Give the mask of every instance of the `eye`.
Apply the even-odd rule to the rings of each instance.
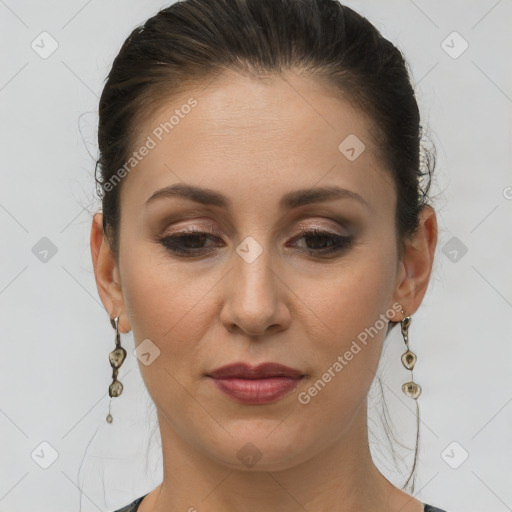
[[[211,252],[214,248],[223,244],[219,237],[212,235],[213,229],[208,232],[187,230],[186,232],[179,233],[162,237],[159,241],[168,251],[175,255],[183,257],[189,257],[200,256]],[[300,228],[300,236],[294,238],[293,242],[304,239],[314,243],[306,243],[306,247],[298,249],[302,252],[318,256],[328,255],[347,250],[353,245],[353,235],[340,235],[332,232],[316,229],[309,229]],[[215,243],[209,247],[206,245],[209,240]]]
[[[193,256],[203,254],[211,250],[211,249],[204,250],[205,248],[204,244],[209,240],[217,241],[217,237],[214,236],[207,232],[197,231],[186,231],[188,232],[179,233],[175,235],[166,236],[160,239],[160,243],[169,251],[179,256]]]
[[[322,256],[337,253],[350,248],[353,242],[353,235],[341,235],[328,231],[326,231],[316,228],[311,229],[301,228],[301,235],[293,240],[301,240],[301,239],[313,241],[313,243],[307,244],[305,249],[300,249],[305,252],[320,256]]]

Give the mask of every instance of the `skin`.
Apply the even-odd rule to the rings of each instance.
[[[118,265],[101,230],[102,214],[94,215],[91,234],[91,250],[98,293],[111,318],[120,315],[119,332],[133,331],[136,346],[149,337],[161,353],[148,367],[139,361],[140,372],[157,409],[163,451],[164,479],[141,503],[139,512],[202,511],[208,512],[313,511],[378,511],[423,512],[423,504],[392,485],[376,468],[369,453],[367,427],[367,395],[378,365],[387,328],[382,328],[306,406],[296,396],[311,387],[362,332],[398,303],[407,315],[415,314],[427,290],[437,239],[437,224],[434,209],[424,206],[416,233],[408,242],[403,261],[398,258],[394,220],[396,195],[391,176],[378,156],[370,135],[371,121],[356,107],[319,82],[291,71],[262,81],[227,70],[204,90],[198,88],[168,102],[141,128],[137,149],[157,125],[164,121],[192,95],[199,103],[124,179],[121,196],[120,255]],[[256,364],[272,360],[298,369],[307,375],[298,388],[276,402],[265,405],[242,405],[218,391],[205,373],[237,360]],[[292,190],[334,185],[359,193],[370,207],[348,197],[286,210],[278,208],[281,197]],[[233,202],[231,211],[181,198],[160,198],[144,206],[145,201],[158,189],[177,183],[196,185],[222,193]],[[189,246],[203,248],[202,256],[187,258],[172,254],[157,239],[188,228],[214,228],[214,237]],[[344,235],[354,233],[354,245],[322,258],[322,239],[300,238],[299,225]],[[356,134],[367,148],[352,162],[337,147],[349,134]],[[248,264],[235,250],[250,235],[263,249],[258,258]],[[242,463],[236,455],[250,441],[263,455],[252,468]],[[388,319],[398,322],[404,317],[399,311]]]

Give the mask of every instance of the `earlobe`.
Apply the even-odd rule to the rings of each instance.
[[[407,315],[415,314],[421,303],[427,290],[432,269],[437,239],[437,221],[435,212],[431,206],[426,205],[421,209],[418,228],[406,243],[405,253],[400,268],[394,300],[403,305],[403,309]]]
[[[125,314],[125,307],[122,289],[120,285],[119,272],[113,255],[111,251],[107,239],[103,236],[102,214],[98,213],[93,216],[90,240],[91,253],[96,283],[100,298],[106,310],[109,313],[110,319],[120,315],[119,326],[120,332],[127,332],[131,329],[125,329],[123,324],[128,321]]]

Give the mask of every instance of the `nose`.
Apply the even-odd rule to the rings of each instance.
[[[226,277],[223,284],[223,291],[224,303],[220,315],[220,319],[225,328],[231,332],[239,331],[249,336],[259,336],[280,331],[288,327],[290,320],[290,314],[287,302],[290,293],[289,289],[280,277],[277,269],[272,268],[268,250],[264,249],[256,259],[252,260],[243,258],[236,252],[233,256],[233,266]]]

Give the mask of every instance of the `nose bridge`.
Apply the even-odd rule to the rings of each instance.
[[[247,302],[255,308],[269,307],[263,304],[273,300],[275,275],[272,271],[271,252],[267,240],[263,240],[263,235],[259,235],[257,240],[254,236],[247,236],[239,245],[236,249],[236,255],[234,255],[234,279],[235,291],[238,299]],[[247,307],[246,303],[243,307]]]
[[[237,247],[233,255],[233,267],[230,273],[228,288],[225,295],[225,302],[222,315],[224,325],[237,325],[242,329],[253,334],[263,333],[270,326],[279,323],[279,315],[281,311],[277,279],[275,271],[272,267],[272,252],[269,247],[267,238],[263,235],[246,236]]]

